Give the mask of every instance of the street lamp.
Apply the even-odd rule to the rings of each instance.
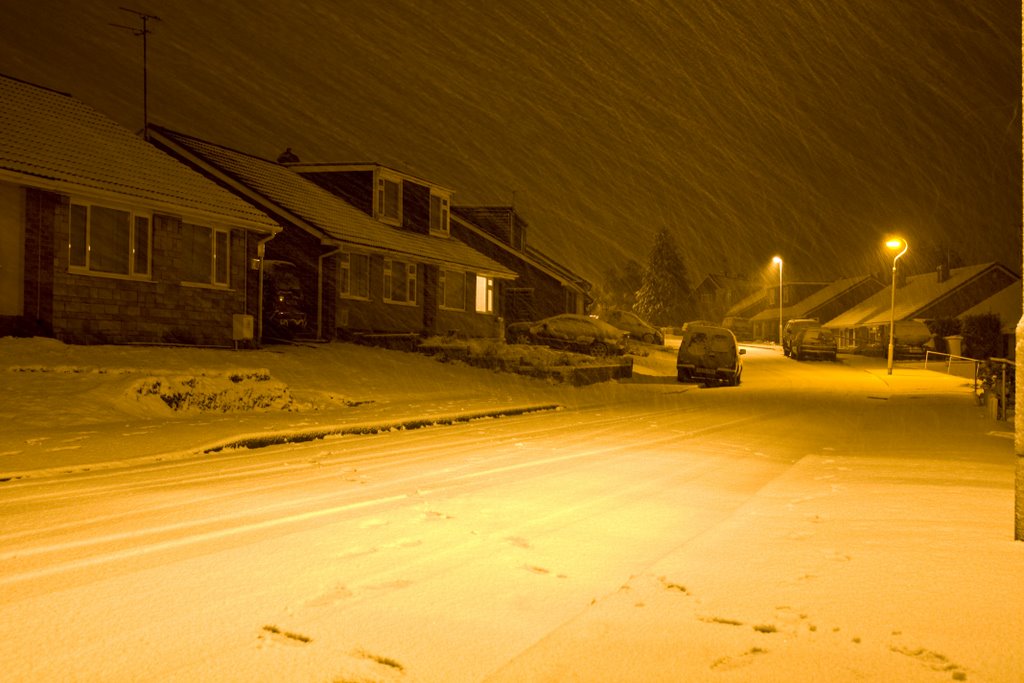
[[[886,241],[885,246],[891,250],[896,250],[902,248],[895,256],[893,260],[892,275],[892,284],[891,307],[889,336],[887,370],[887,374],[891,375],[893,369],[894,347],[895,300],[896,286],[897,260],[907,252],[909,246],[906,240],[901,238],[894,238]]]
[[[778,265],[779,275],[779,335],[778,337],[780,345],[782,344],[783,326],[783,261],[778,255],[772,258],[772,263]]]

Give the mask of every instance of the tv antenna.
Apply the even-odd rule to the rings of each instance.
[[[143,138],[149,140],[148,131],[148,45],[147,36],[152,32],[148,27],[148,22],[152,20],[161,21],[158,16],[121,6],[119,9],[135,15],[141,20],[141,28],[111,23],[111,26],[131,31],[134,36],[141,36],[143,40],[143,116],[144,120],[143,131]]]

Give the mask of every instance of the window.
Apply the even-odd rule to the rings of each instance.
[[[384,259],[383,288],[385,302],[416,304],[416,265],[389,259]]]
[[[102,206],[72,203],[70,207],[69,246],[69,264],[72,269],[91,272],[145,278],[150,275],[151,247],[151,219],[149,215],[137,214],[131,211]]]
[[[475,311],[482,313],[493,313],[494,309],[493,304],[493,296],[494,280],[490,278],[478,275],[476,279],[476,302]]]
[[[229,282],[229,233],[225,230],[216,229],[205,226],[186,224],[182,225],[182,246],[184,261],[183,280],[190,282],[226,286]]]
[[[341,270],[339,281],[339,294],[344,297],[369,299],[369,255],[353,253],[343,253],[340,256]]]
[[[377,194],[376,217],[382,221],[397,224],[401,224],[401,180],[396,178],[379,176],[377,180]]]
[[[438,233],[446,235],[450,234],[449,211],[449,198],[445,196],[431,192],[430,201],[430,232],[434,233]]]
[[[466,306],[466,274],[459,271],[441,270],[439,284],[439,299],[443,308],[458,310],[465,310]]]

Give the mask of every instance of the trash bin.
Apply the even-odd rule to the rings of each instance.
[[[951,356],[962,356],[962,347],[963,337],[959,335],[953,335],[944,337],[947,343],[948,351]]]

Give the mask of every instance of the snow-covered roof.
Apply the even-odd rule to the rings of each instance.
[[[726,313],[726,317],[749,317],[752,311],[759,310],[765,306],[767,301],[767,292],[763,287],[754,291],[730,307]]]
[[[172,152],[186,155],[190,159],[238,186],[257,204],[267,210],[288,216],[297,224],[318,234],[329,243],[359,247],[370,250],[413,257],[421,261],[464,268],[480,274],[505,279],[515,279],[516,273],[457,239],[424,235],[392,227],[374,219],[342,199],[284,165],[244,153],[161,127],[151,126],[154,142],[167,146]]]
[[[996,293],[964,312],[958,317],[963,318],[969,316],[988,314],[999,314],[1001,325],[1001,331],[1005,334],[1013,334],[1017,322],[1022,318],[1022,282],[1017,281]]]
[[[217,219],[236,225],[269,232],[281,229],[275,222],[212,181],[168,156],[108,117],[69,95],[0,75],[0,180],[66,193],[114,195],[124,201]]]
[[[891,287],[884,288],[864,301],[824,324],[828,327],[837,329],[864,326],[887,324],[892,316],[896,320],[909,320],[918,318],[924,309],[962,287],[992,268],[1005,268],[999,264],[993,262],[951,269],[946,280],[940,280],[935,273],[926,273],[907,277],[905,285],[897,288],[893,307]]]
[[[782,314],[785,319],[813,317],[815,313],[827,304],[854,288],[874,279],[871,275],[861,275],[838,280],[825,286],[799,301],[784,308]],[[750,319],[754,321],[778,319],[779,314],[777,309],[765,309]]]

